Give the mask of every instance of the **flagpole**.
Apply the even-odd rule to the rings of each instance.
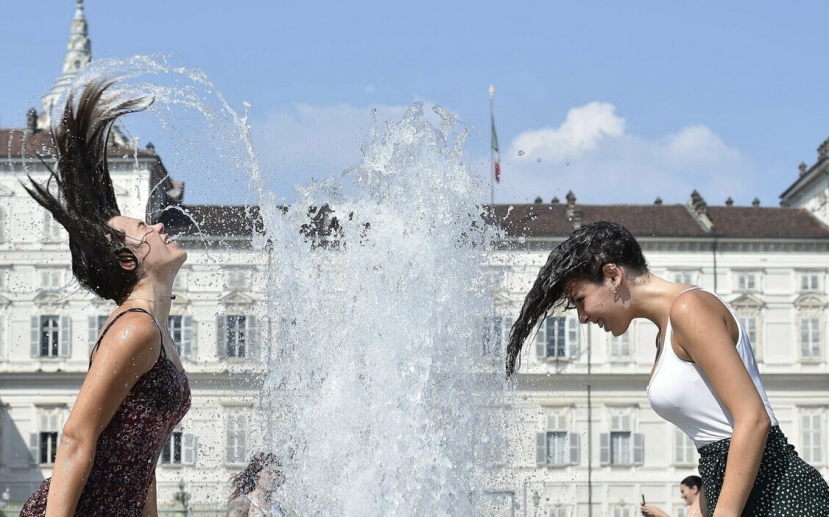
[[[495,175],[494,150],[491,145],[490,154],[490,179],[491,201],[490,210],[494,210],[494,189]],[[488,92],[489,92],[491,121],[494,121],[494,116],[493,101],[495,90],[493,85],[490,85]],[[494,131],[494,125],[491,129],[491,131]]]

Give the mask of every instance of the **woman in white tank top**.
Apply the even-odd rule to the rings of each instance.
[[[818,472],[798,457],[781,432],[762,385],[747,336],[728,306],[714,294],[692,286],[675,284],[652,275],[638,243],[624,227],[611,222],[598,222],[583,226],[553,250],[526,297],[520,315],[513,326],[507,352],[507,375],[513,374],[524,342],[548,312],[567,303],[578,311],[580,323],[593,323],[617,337],[625,332],[634,318],[646,318],[658,326],[657,355],[647,395],[656,412],[682,429],[693,439],[701,454],[700,473],[703,480],[703,511],[716,517],[741,516],[829,516],[829,488]]]

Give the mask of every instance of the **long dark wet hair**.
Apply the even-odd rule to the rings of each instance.
[[[603,265],[610,263],[626,267],[628,274],[634,278],[648,271],[648,266],[637,241],[627,229],[615,222],[599,221],[584,226],[576,230],[563,242],[553,249],[525,298],[521,311],[511,330],[506,359],[506,373],[508,377],[514,373],[517,360],[525,341],[540,320],[551,311],[563,305],[566,300],[565,286],[570,281],[583,279],[598,283],[603,281]]]
[[[246,495],[253,491],[256,486],[260,472],[266,467],[271,466],[281,467],[281,464],[273,453],[260,453],[254,455],[245,469],[231,479],[231,483],[233,490],[229,499],[231,501],[242,495]]]
[[[42,160],[51,173],[45,185],[30,179],[23,187],[42,206],[52,214],[54,218],[68,232],[73,274],[81,285],[103,298],[112,300],[120,305],[131,292],[138,280],[136,255],[126,242],[124,233],[111,227],[108,222],[111,218],[120,214],[107,162],[108,138],[113,125],[120,116],[146,109],[153,101],[146,98],[104,99],[104,94],[115,80],[97,79],[87,84],[82,91],[76,106],[74,93],[70,91],[59,125],[50,129],[56,150],[56,166],[54,170]],[[57,189],[55,195],[49,190],[53,181]]]

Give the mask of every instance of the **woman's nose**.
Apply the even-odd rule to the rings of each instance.
[[[161,222],[159,222],[154,225],[153,225],[158,233],[164,233],[164,228],[165,230],[164,224]]]
[[[580,310],[579,309],[578,315],[578,319],[581,324],[587,324],[589,320],[588,316],[585,314]]]

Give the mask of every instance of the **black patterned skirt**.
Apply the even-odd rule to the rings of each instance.
[[[818,471],[802,460],[779,428],[775,426],[770,429],[758,474],[741,517],[772,517],[781,516],[804,517],[829,517],[829,487]],[[717,503],[724,479],[730,439],[725,439],[699,448],[700,460],[699,468],[708,515],[712,515]]]

